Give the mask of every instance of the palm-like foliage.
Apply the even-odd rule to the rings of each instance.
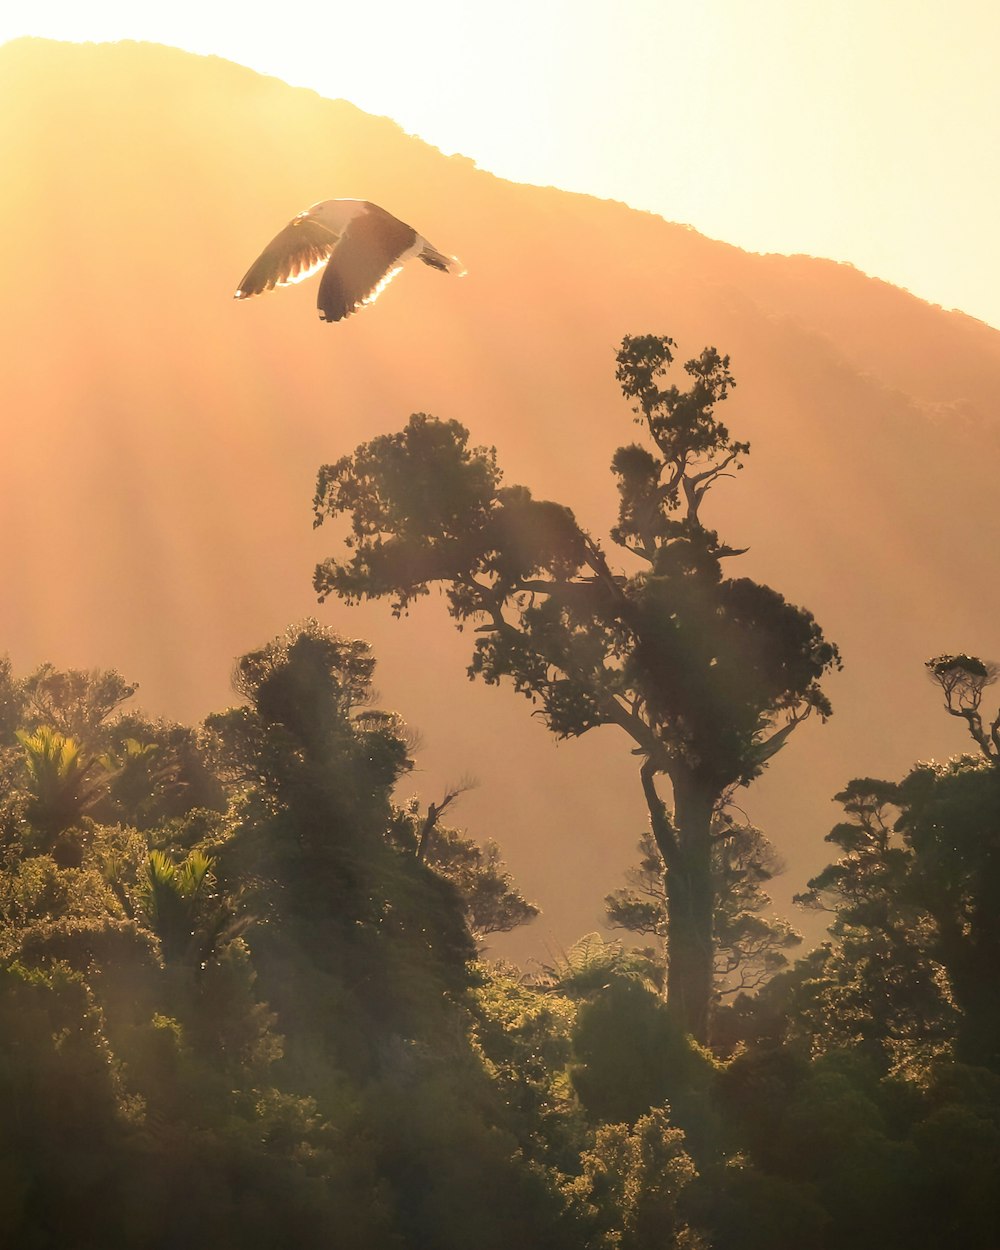
[[[84,761],[76,741],[43,724],[32,732],[18,729],[16,736],[23,749],[28,799],[25,811],[26,818],[43,850],[49,850],[61,834],[78,824],[83,816],[105,790],[106,779],[97,760]]]
[[[162,850],[151,850],[138,884],[138,912],[159,939],[164,960],[167,964],[192,963],[199,967],[203,965],[219,943],[222,934],[232,920],[231,912],[217,892],[212,859],[199,850],[192,850],[182,862],[176,863]]]

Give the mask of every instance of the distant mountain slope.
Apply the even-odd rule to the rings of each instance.
[[[855,774],[897,773],[914,759],[965,748],[922,676],[922,660],[936,651],[966,649],[1000,657],[997,482],[1000,465],[1000,332],[828,260],[748,254],[622,204],[503,181],[405,134],[396,124],[223,61],[147,44],[75,45],[21,39],[0,48],[0,305],[5,433],[0,473],[0,558],[5,575],[0,641],[21,671],[44,659],[72,666],[116,666],[138,682],[148,711],[188,720],[227,703],[231,659],[309,613],[376,646],[382,697],[423,733],[416,786],[431,800],[448,780],[470,771],[481,780],[455,817],[501,842],[522,885],[546,911],[524,948],[569,940],[598,923],[602,895],[616,886],[644,822],[627,751],[611,730],[558,749],[515,696],[470,685],[463,676],[468,640],[455,636],[433,602],[399,623],[382,607],[315,606],[310,573],[337,536],[309,529],[316,468],[420,410],[464,421],[477,441],[495,444],[509,478],[569,504],[599,532],[614,514],[609,459],[634,428],[614,381],[614,351],[624,332],[672,334],[684,359],[712,342],[731,354],[738,385],[725,418],[754,447],[746,472],[717,490],[708,518],[732,543],[752,547],[741,568],[810,608],[843,650],[847,671],[831,685],[836,718],[800,732],[746,802],[789,858],[788,894],[827,858],[832,793]],[[470,273],[461,283],[416,266],[372,308],[336,327],[319,323],[313,283],[244,303],[231,298],[242,273],[267,239],[302,206],[335,195],[376,200],[464,261]]]

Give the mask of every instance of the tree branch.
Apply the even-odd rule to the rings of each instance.
[[[425,857],[430,836],[436,826],[441,813],[456,799],[462,794],[475,787],[475,782],[468,780],[446,788],[445,795],[440,804],[430,803],[427,814],[421,828],[416,853],[416,859],[422,862]]]
[[[655,841],[668,870],[678,861],[678,845],[673,823],[663,801],[656,790],[654,778],[657,770],[652,757],[646,757],[640,769],[640,777],[650,817],[651,827]]]

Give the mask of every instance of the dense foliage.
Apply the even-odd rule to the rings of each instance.
[[[48,666],[22,679],[0,665],[0,1088],[0,1245],[74,1250],[175,1247],[564,1247],[568,1250],[694,1250],[994,1247],[1000,1239],[1000,1011],[997,998],[996,864],[1000,861],[1000,773],[989,751],[915,769],[898,784],[861,778],[841,793],[846,819],[829,835],[842,857],[812,881],[802,901],[831,912],[830,942],[719,1008],[712,1050],[686,1037],[664,1004],[662,959],[589,934],[539,974],[485,961],[476,941],[535,914],[509,877],[497,848],[439,824],[441,804],[395,803],[392,791],[412,766],[404,725],[369,705],[373,657],[309,621],[237,662],[236,685],[246,702],[188,730],[123,710],[134,689],[113,673],[61,673]],[[724,828],[717,870],[730,875],[733,917],[760,916],[760,886],[775,863],[759,830]],[[663,934],[656,871],[632,875],[651,890],[608,896],[629,928]]]

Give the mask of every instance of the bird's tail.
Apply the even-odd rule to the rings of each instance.
[[[458,258],[441,253],[426,240],[420,237],[418,241],[419,250],[417,254],[418,258],[426,264],[437,269],[460,277],[465,275],[466,270]]]

